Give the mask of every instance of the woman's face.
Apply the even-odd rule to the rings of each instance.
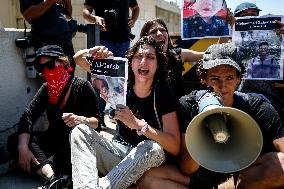
[[[233,102],[233,96],[235,91],[237,87],[240,83],[240,76],[237,75],[237,71],[236,68],[226,65],[222,65],[214,67],[208,70],[207,75],[205,80],[201,81],[208,86],[209,86],[213,87],[214,91],[215,92],[221,95],[224,102],[225,106],[232,106]]]
[[[222,9],[223,1],[224,0],[196,0],[195,4],[194,2],[194,7],[197,12],[203,17],[213,17],[218,11]]]
[[[152,25],[149,30],[148,35],[148,36],[152,36],[159,44],[160,45],[162,46],[163,52],[166,52],[168,48],[168,44],[169,36],[166,30],[163,25],[159,24],[160,23],[156,23]]]
[[[158,67],[156,54],[155,50],[151,45],[145,44],[141,46],[140,46],[136,52],[133,56],[132,63],[132,70],[135,76],[135,83],[137,80],[144,81],[153,81],[154,77],[155,74]]]

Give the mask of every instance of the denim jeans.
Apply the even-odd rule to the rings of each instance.
[[[126,188],[137,181],[144,173],[152,167],[160,166],[165,160],[165,154],[162,147],[157,142],[150,140],[146,140],[140,143],[134,148],[125,151],[126,146],[122,147],[113,142],[106,139],[95,130],[85,125],[77,125],[72,131],[70,137],[73,186],[74,189],[92,189],[96,188],[101,189],[122,189]],[[98,175],[99,172],[105,176],[100,179]]]
[[[112,52],[115,57],[125,57],[126,51],[129,49],[130,45],[130,41],[124,42],[113,42],[101,40],[101,44],[106,47]]]

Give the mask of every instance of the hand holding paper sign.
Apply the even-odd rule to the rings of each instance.
[[[73,56],[75,63],[85,70],[85,71],[90,72],[91,72],[90,68],[90,64],[89,63],[86,59],[86,57],[93,57],[97,59],[101,59],[108,58],[113,56],[113,53],[110,51],[104,46],[96,46],[89,49],[86,49],[80,50]]]
[[[141,123],[140,125],[141,120],[134,116],[134,115],[130,109],[129,108],[129,107],[119,104],[118,103],[115,112],[114,119],[120,120],[122,122],[130,129],[133,130],[140,130],[141,128]]]

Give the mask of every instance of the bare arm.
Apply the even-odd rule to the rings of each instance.
[[[194,172],[199,168],[199,164],[193,160],[188,151],[186,147],[185,138],[185,134],[182,134],[181,141],[181,157],[179,167],[180,165],[180,169],[183,173],[188,175],[193,173]]]
[[[187,49],[182,49],[181,52],[181,56],[182,62],[196,62],[202,59],[203,57],[204,52],[200,52]]]
[[[23,13],[23,17],[29,22],[42,16],[50,7],[56,3],[60,3],[62,1],[60,0],[45,0],[39,4],[30,6],[30,7],[26,9]]]
[[[130,8],[131,10],[131,17],[129,19],[128,23],[129,27],[132,27],[130,28],[134,27],[135,24],[138,18],[140,11],[140,9],[138,5],[132,8]]]
[[[98,58],[106,58],[112,56],[113,56],[112,52],[107,49],[106,47],[102,46],[98,46],[88,49],[79,50],[73,57],[76,64],[78,65],[83,69],[88,72],[90,72],[90,65],[86,59],[87,58],[83,58],[88,55],[90,56],[92,55],[97,57]]]
[[[28,146],[30,138],[30,134],[26,133],[23,133],[18,136],[18,150],[19,152],[18,163],[22,170],[23,169],[25,171],[30,172],[30,164],[32,160],[35,164],[39,164],[39,163],[30,150]]]
[[[106,27],[105,23],[104,18],[97,16],[93,15],[92,13],[94,9],[94,8],[88,5],[85,5],[83,9],[83,15],[84,19],[91,23],[93,23],[99,25],[101,30],[104,31],[106,31]]]

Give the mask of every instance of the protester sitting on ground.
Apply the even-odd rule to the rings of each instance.
[[[147,36],[151,36],[156,39],[161,46],[163,50],[166,54],[168,58],[168,62],[167,66],[168,72],[168,77],[169,83],[177,97],[178,98],[187,93],[184,92],[190,92],[184,90],[183,80],[182,76],[182,72],[184,68],[183,65],[184,62],[189,62],[193,63],[198,61],[203,57],[204,52],[199,52],[187,49],[178,48],[174,48],[172,44],[169,36],[168,29],[164,21],[160,18],[156,18],[148,21],[144,24],[142,28],[140,33],[140,37]],[[188,85],[187,88],[191,88]]]
[[[117,105],[114,116],[118,123],[118,129],[114,140],[110,141],[106,139],[96,131],[82,124],[71,131],[71,148],[73,188],[118,188],[123,189],[136,182],[142,175],[146,171],[152,167],[157,167],[163,163],[168,155],[177,155],[179,151],[180,137],[176,112],[176,102],[166,82],[166,64],[167,58],[156,41],[152,37],[146,36],[138,40],[128,52],[126,56],[129,62],[129,71],[127,97],[126,106],[122,105]],[[78,52],[75,56],[77,61],[83,54],[89,51],[84,50]],[[100,178],[98,172],[105,176]]]
[[[263,147],[260,155],[253,164],[239,172],[239,176],[237,184],[237,188],[284,188],[284,127],[280,117],[272,106],[263,99],[250,95],[236,91],[237,86],[240,84],[242,75],[244,69],[238,57],[237,48],[228,42],[227,44],[218,44],[210,46],[204,55],[203,59],[198,66],[198,74],[202,83],[210,88],[215,92],[221,96],[225,107],[232,107],[243,111],[250,115],[257,123],[261,130],[263,137]],[[167,164],[157,168],[153,168],[146,172],[138,182],[139,188],[156,188],[154,189],[163,188],[163,189],[176,187],[183,188],[212,188],[225,181],[232,175],[230,174],[213,172],[202,167],[196,162],[192,158],[187,150],[185,142],[185,133],[188,126],[191,121],[198,113],[199,91],[195,91],[180,98],[180,108],[178,112],[179,121],[182,134],[181,157],[179,163],[180,167]]]
[[[97,96],[93,88],[89,82],[78,78],[69,73],[71,68],[69,59],[63,51],[61,47],[54,45],[47,45],[39,49],[35,58],[36,68],[46,82],[40,88],[24,112],[18,124],[18,132],[10,136],[8,142],[8,148],[12,155],[18,163],[19,168],[27,172],[34,174],[38,174],[46,179],[46,181],[41,188],[45,189],[53,188],[56,186],[60,187],[61,183],[60,175],[63,174],[71,175],[71,166],[69,138],[70,131],[79,124],[83,124],[94,129],[99,129],[99,122],[98,120],[99,114],[97,102]],[[34,131],[33,127],[35,123],[45,111],[49,124],[47,131]],[[49,159],[53,155],[53,162]]]

